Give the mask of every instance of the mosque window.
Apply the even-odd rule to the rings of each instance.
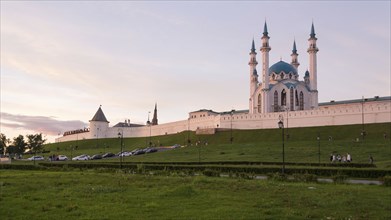
[[[292,79],[292,73],[289,74],[289,79]]]
[[[261,113],[261,103],[262,99],[261,101],[262,98],[260,93],[258,96],[258,113]]]
[[[299,102],[297,90],[295,92],[295,100],[296,106],[299,106]]]
[[[304,110],[304,97],[303,92],[300,92],[300,110]]]
[[[278,93],[276,90],[274,93],[274,105],[273,103],[274,108],[274,112],[278,112]]]
[[[290,110],[293,111],[294,109],[294,92],[293,88],[290,88]]]
[[[281,106],[286,106],[286,92],[284,88],[281,93]]]
[[[275,74],[272,74],[272,79],[275,80],[275,76],[276,78]]]
[[[283,79],[284,79],[284,73],[282,71],[280,74],[280,78]]]

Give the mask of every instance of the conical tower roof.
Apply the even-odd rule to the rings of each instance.
[[[106,118],[101,108],[101,105],[93,117],[90,121],[94,121],[105,122],[109,123],[109,122]]]

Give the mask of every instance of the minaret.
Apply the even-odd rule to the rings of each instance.
[[[311,109],[319,107],[318,106],[318,100],[317,79],[317,59],[316,55],[318,51],[318,49],[316,43],[317,39],[315,36],[314,24],[312,22],[310,37],[308,40],[309,44],[309,47],[307,51],[309,54],[309,78],[311,98],[310,107]]]
[[[300,64],[298,61],[298,56],[296,46],[295,40],[294,40],[292,52],[291,57],[292,58],[291,65],[295,67],[295,68],[298,73],[298,67]]]
[[[260,50],[262,53],[262,98],[261,109],[262,107],[261,113],[265,113],[269,112],[269,101],[268,97],[269,87],[269,72],[268,74],[269,66],[269,50],[270,52],[271,48],[269,45],[269,38],[268,34],[266,20],[265,22],[263,35],[261,39],[262,43],[262,48],[261,46]]]
[[[152,125],[158,125],[157,112],[157,103],[155,103],[155,107],[152,121]]]
[[[258,86],[258,76],[257,72],[256,67],[258,63],[256,59],[256,57],[257,53],[256,53],[254,40],[253,38],[252,45],[252,46],[250,54],[250,60],[248,64],[250,67],[250,89],[249,108],[249,113],[251,114],[256,113],[255,107],[256,109],[256,103],[255,105],[256,98],[254,98],[254,94]]]

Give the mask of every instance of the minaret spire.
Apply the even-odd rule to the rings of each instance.
[[[317,39],[315,36],[315,31],[314,24],[312,21],[310,37],[308,40],[309,44],[309,49],[308,47],[307,51],[309,54],[309,85],[311,97],[310,106],[312,108],[317,108],[318,106],[318,100],[317,79],[317,53],[319,50],[317,47]]]
[[[292,58],[291,65],[295,67],[296,71],[298,71],[298,67],[300,64],[298,61],[298,56],[296,47],[296,43],[294,39],[292,52],[291,56]]]
[[[258,107],[260,110],[257,111],[260,113],[265,113],[269,112],[269,103],[268,94],[270,89],[269,88],[269,50],[270,52],[271,48],[269,45],[269,41],[270,37],[268,35],[267,24],[265,19],[264,30],[263,35],[261,39],[262,45],[260,49],[262,53],[262,87],[261,100],[259,100]]]
[[[250,89],[249,104],[249,108],[250,114],[255,113],[256,111],[255,107],[256,107],[254,96],[256,89],[257,91],[258,85],[258,76],[257,72],[256,67],[258,63],[256,59],[256,55],[257,55],[255,48],[255,43],[253,38],[252,43],[252,45],[251,50],[249,54],[250,56],[250,60],[248,64],[250,67]]]
[[[154,113],[152,121],[152,125],[158,125],[157,112],[157,103],[155,103]]]

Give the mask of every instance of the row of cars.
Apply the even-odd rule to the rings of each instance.
[[[120,152],[116,154],[109,152],[110,153],[101,154],[97,154],[92,156],[86,155],[88,154],[83,154],[72,158],[72,162],[73,161],[94,160],[107,158],[116,157],[123,157],[139,155],[149,153],[153,153],[158,151],[158,149],[149,147],[148,148],[142,149],[136,149],[132,151],[126,151]],[[49,162],[50,161],[67,161],[68,157],[64,155],[52,155],[48,157]],[[42,156],[33,156],[29,158],[26,160],[35,161],[41,161],[46,159]]]

